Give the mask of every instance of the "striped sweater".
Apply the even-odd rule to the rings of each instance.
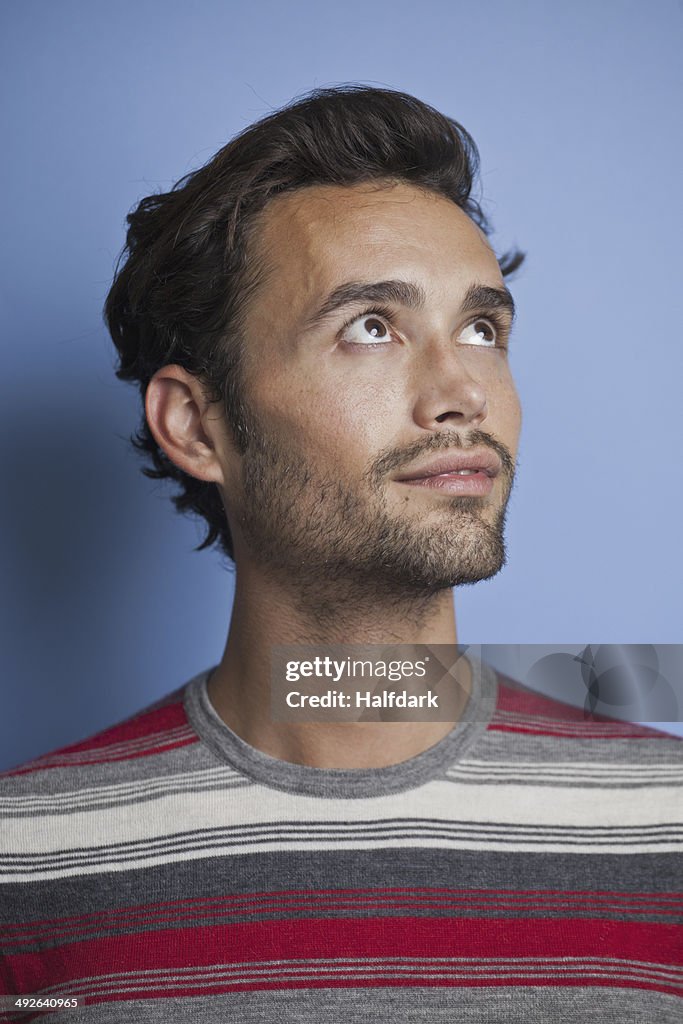
[[[322,770],[275,760],[243,742],[219,719],[206,694],[207,669],[157,704],[92,738],[37,759],[0,776],[0,990],[3,994],[79,999],[78,1007],[52,1013],[46,1020],[72,1022],[219,1022],[518,1021],[682,1022],[683,1018],[683,830],[681,822],[682,742],[666,733],[605,718],[588,720],[581,711],[538,694],[474,661],[472,692],[461,720],[445,739],[411,760],[376,770]]]

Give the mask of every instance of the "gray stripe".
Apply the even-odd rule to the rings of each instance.
[[[245,992],[212,996],[163,998],[87,1005],[78,1009],[49,1015],[49,1021],[58,1024],[126,1024],[226,1024],[312,1024],[391,1024],[455,1024],[480,1024],[484,1021],[504,1021],[508,1024],[561,1021],[565,1024],[582,1024],[595,1018],[620,1024],[641,1024],[645,1021],[661,1024],[681,1024],[681,999],[654,991],[633,988],[560,986],[440,987],[428,988],[423,986],[369,987],[352,988],[303,988],[294,990]]]
[[[585,775],[574,775],[569,771],[563,775],[544,773],[540,765],[537,774],[529,774],[517,775],[512,767],[507,773],[487,774],[485,769],[475,773],[452,771],[448,772],[447,781],[467,786],[509,784],[521,787],[567,789],[597,790],[602,792],[606,791],[651,789],[655,786],[672,789],[679,788],[683,789],[683,780],[672,779],[664,777],[646,777],[640,780],[614,774],[614,778],[604,777],[586,778]]]
[[[84,787],[91,788],[166,776],[216,767],[221,763],[205,745],[197,742],[157,754],[113,762],[109,764],[97,764],[78,767],[52,768],[24,775],[0,777],[0,792],[3,796],[42,795],[75,792]]]
[[[574,785],[586,782],[610,783],[614,781],[632,784],[641,781],[648,785],[678,785],[683,783],[683,764],[647,765],[640,762],[625,764],[600,763],[584,764],[577,761],[545,763],[537,762],[526,763],[506,761],[497,763],[491,760],[477,762],[464,760],[448,769],[447,778],[461,778],[465,781],[481,777],[499,782],[506,782],[512,778],[523,781],[540,779],[560,782],[569,781]]]
[[[544,889],[586,891],[588,900],[593,891],[679,893],[683,888],[683,860],[679,853],[651,854],[560,854],[436,849],[386,848],[379,850],[317,851],[313,859],[308,851],[246,853],[238,857],[211,857],[133,870],[8,885],[3,886],[3,918],[7,923],[38,921],[50,917],[66,917],[149,903],[151,892],[167,901],[238,894],[297,890],[410,888],[502,889],[540,891]]]
[[[210,850],[216,847],[242,848],[261,843],[308,843],[315,849],[320,842],[389,842],[402,840],[457,842],[465,840],[547,844],[553,841],[577,845],[603,845],[608,842],[614,848],[647,842],[651,844],[666,843],[683,838],[683,827],[671,824],[655,824],[644,826],[557,826],[509,823],[476,823],[404,819],[393,822],[389,819],[375,822],[329,823],[305,822],[265,823],[210,829],[200,829],[185,833],[173,833],[160,837],[43,853],[22,853],[0,857],[0,868],[8,873],[34,870],[38,872],[71,866],[114,865],[141,858]]]
[[[470,982],[513,982],[522,976],[556,984],[576,979],[633,983],[652,983],[664,988],[681,990],[681,969],[673,970],[659,965],[613,958],[559,958],[542,961],[520,957],[507,959],[436,958],[423,960],[419,958],[364,959],[354,958],[282,960],[231,964],[215,964],[207,967],[169,968],[157,970],[129,971],[84,977],[70,983],[70,994],[88,999],[108,995],[123,995],[156,990],[160,988],[200,986],[206,989],[255,984],[325,983],[334,980],[347,982],[396,980],[400,982],[445,981],[453,985]],[[42,995],[61,995],[63,983],[42,988]]]
[[[472,754],[479,761],[537,762],[544,764],[587,762],[615,765],[672,766],[680,767],[683,763],[683,739],[674,737],[659,738],[621,739],[595,738],[585,739],[537,735],[520,732],[509,733],[489,728]]]

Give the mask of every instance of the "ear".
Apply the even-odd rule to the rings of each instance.
[[[224,476],[219,456],[221,439],[220,434],[221,417],[208,415],[213,406],[206,397],[199,379],[176,364],[165,366],[156,372],[148,384],[145,397],[145,413],[150,430],[157,443],[175,465],[197,479],[224,485]]]

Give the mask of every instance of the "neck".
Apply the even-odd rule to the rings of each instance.
[[[328,594],[320,587],[314,601],[302,600],[302,589],[287,581],[270,577],[257,567],[238,568],[233,611],[223,658],[209,679],[208,692],[213,706],[225,723],[247,743],[276,758],[313,767],[342,769],[383,767],[404,761],[431,747],[451,731],[465,707],[472,684],[468,663],[460,658],[454,670],[459,687],[459,706],[454,719],[448,722],[381,722],[289,723],[273,722],[270,716],[271,645],[282,644],[457,644],[456,624],[452,590],[443,590],[427,597],[389,594],[356,595],[356,601],[336,581]]]

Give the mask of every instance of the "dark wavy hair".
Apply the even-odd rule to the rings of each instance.
[[[233,559],[232,539],[218,485],[196,479],[176,466],[154,440],[144,414],[144,396],[151,377],[164,365],[178,364],[199,379],[209,402],[221,402],[239,450],[246,451],[247,437],[240,371],[246,302],[259,283],[261,267],[250,254],[250,239],[257,227],[257,216],[272,197],[314,185],[348,186],[368,182],[404,182],[435,192],[454,202],[489,236],[492,228],[471,192],[479,170],[479,154],[473,139],[460,124],[407,93],[353,84],[314,90],[248,127],[215,154],[205,165],[181,178],[168,192],[148,195],[128,214],[126,242],[116,264],[114,280],[104,307],[104,319],[119,354],[117,378],[138,384],[143,403],[142,420],[129,442],[154,465],[141,471],[150,478],[175,480],[181,490],[172,499],[178,512],[203,517],[209,530],[197,551],[217,543],[228,558]],[[519,268],[525,255],[515,249],[498,258],[503,276]]]

